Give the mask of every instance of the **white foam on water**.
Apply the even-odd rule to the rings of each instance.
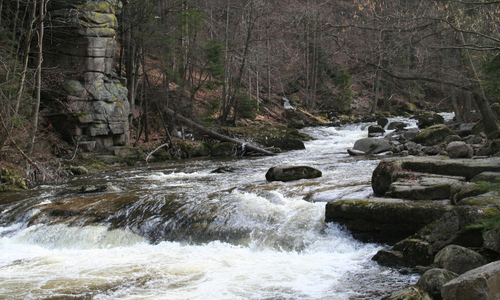
[[[332,295],[336,299],[347,299],[353,290],[340,292],[343,278],[349,272],[371,272],[376,267],[368,258],[377,251],[378,247],[369,244],[365,245],[355,241],[339,229],[331,227],[326,234],[329,238],[317,240],[301,251],[278,251],[267,248],[237,246],[216,241],[203,245],[184,245],[180,243],[165,242],[155,245],[139,242],[126,246],[87,249],[77,248],[70,249],[37,244],[32,240],[17,236],[9,238],[3,237],[0,241],[0,297],[15,299],[36,299],[61,295],[90,296],[94,299],[263,299],[267,298],[306,299],[318,299]]]

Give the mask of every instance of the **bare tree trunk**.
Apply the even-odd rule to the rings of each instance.
[[[43,47],[44,27],[45,5],[45,0],[40,0],[39,12],[38,49],[37,58],[36,81],[36,101],[35,105],[34,114],[33,130],[29,155],[32,155],[34,147],[36,136],[38,130],[39,116],[39,112],[41,100],[42,71],[43,53]]]
[[[486,134],[499,130],[499,126],[490,106],[482,85],[476,70],[469,49],[461,47],[459,48],[461,60],[470,83],[470,89],[481,113],[485,127]],[[464,45],[468,45],[464,35],[461,31],[461,27],[459,21],[456,22],[455,38],[457,46]]]
[[[32,31],[33,25],[36,20],[36,10],[37,0],[33,0],[33,5],[31,9],[31,15],[30,15],[28,31],[25,38],[24,54],[23,59],[23,64],[20,81],[19,88],[17,94],[14,112],[14,117],[17,117],[24,89],[26,76],[28,68],[29,56],[31,47]]]
[[[378,102],[379,96],[380,82],[381,72],[382,71],[378,70],[376,72],[376,76],[375,93],[373,105],[371,111],[372,114],[376,113]]]
[[[174,111],[170,109],[165,107],[165,112],[170,115],[175,117],[179,121],[211,137],[220,141],[229,142],[235,143],[241,146],[250,151],[254,151],[262,154],[270,156],[274,156],[275,154],[271,152],[261,148],[250,145],[242,141],[222,135],[196,123],[195,122],[180,115],[175,113]]]

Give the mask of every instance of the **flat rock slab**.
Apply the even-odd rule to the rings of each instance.
[[[440,201],[417,201],[386,198],[370,198],[372,199],[354,200],[335,200],[326,204],[325,222],[336,222],[346,226],[353,234],[357,238],[363,241],[372,242],[385,242],[390,243],[398,241],[416,232],[426,225],[438,219],[447,212],[453,210],[453,207],[448,200]]]
[[[372,176],[372,187],[376,195],[383,196],[388,192],[391,184],[399,179],[400,172],[415,172],[449,176],[458,176],[463,177],[465,181],[469,181],[475,176],[484,172],[500,172],[500,158],[478,159],[451,159],[441,156],[436,156],[432,157],[419,157],[391,158],[383,159],[375,169]]]
[[[401,178],[391,184],[387,193],[386,194],[387,197],[408,199],[417,200],[426,200],[449,199],[452,193],[451,192],[452,186],[464,182],[465,178],[457,176],[451,176],[428,174],[420,174],[416,176],[404,178]]]
[[[458,176],[464,176],[468,182],[470,180],[475,176],[481,173],[489,171],[496,172],[500,172],[500,158],[476,159],[468,159],[464,158],[454,159],[448,159],[441,156],[436,157],[415,157],[408,159],[402,161],[402,168],[418,172],[443,175]]]

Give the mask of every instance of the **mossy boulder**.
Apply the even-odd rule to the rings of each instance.
[[[220,143],[217,143],[212,149],[210,153],[211,156],[216,157],[226,157],[235,156],[237,150],[237,146],[235,143],[229,142],[224,142]]]
[[[435,145],[444,142],[445,138],[450,135],[454,134],[452,130],[447,126],[443,124],[437,124],[429,127],[420,132],[414,139],[413,141],[417,143],[429,146]]]
[[[424,112],[414,117],[416,120],[417,118],[417,123],[418,127],[422,129],[434,125],[439,124],[443,124],[444,122],[444,118],[440,115],[434,112]]]
[[[394,243],[403,239],[415,233],[427,225],[438,219],[453,208],[447,201],[415,201],[398,199],[382,198],[372,198],[361,200],[334,200],[326,204],[325,213],[325,222],[335,222],[346,226],[353,234],[358,239],[365,242],[373,242]]]
[[[441,289],[443,285],[452,280],[458,277],[459,275],[455,273],[448,270],[438,268],[434,268],[425,272],[419,280],[416,285],[417,286],[426,291],[434,298],[432,299],[438,300],[442,299],[441,293]]]
[[[432,300],[431,296],[424,290],[419,287],[415,286],[408,286],[398,291],[387,297],[383,298],[383,300]]]
[[[311,136],[300,132],[296,129],[280,125],[266,125],[264,126],[256,126],[234,127],[229,129],[230,135],[233,135],[240,139],[254,142],[266,147],[274,147],[283,150],[298,150],[305,149],[303,141],[311,140]]]
[[[486,260],[478,253],[470,249],[461,246],[455,245],[449,245],[438,252],[435,257],[434,261],[434,265],[440,268],[448,270],[458,274],[462,274],[468,271],[482,266],[486,264]]]

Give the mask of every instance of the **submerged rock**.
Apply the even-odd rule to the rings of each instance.
[[[120,192],[123,190],[118,187],[113,185],[101,185],[97,186],[82,186],[78,191],[78,193],[91,193],[110,192]]]
[[[322,176],[322,172],[314,168],[306,166],[292,166],[290,167],[273,167],[269,169],[265,176],[268,181],[290,181],[302,179],[308,179],[320,177]]]

